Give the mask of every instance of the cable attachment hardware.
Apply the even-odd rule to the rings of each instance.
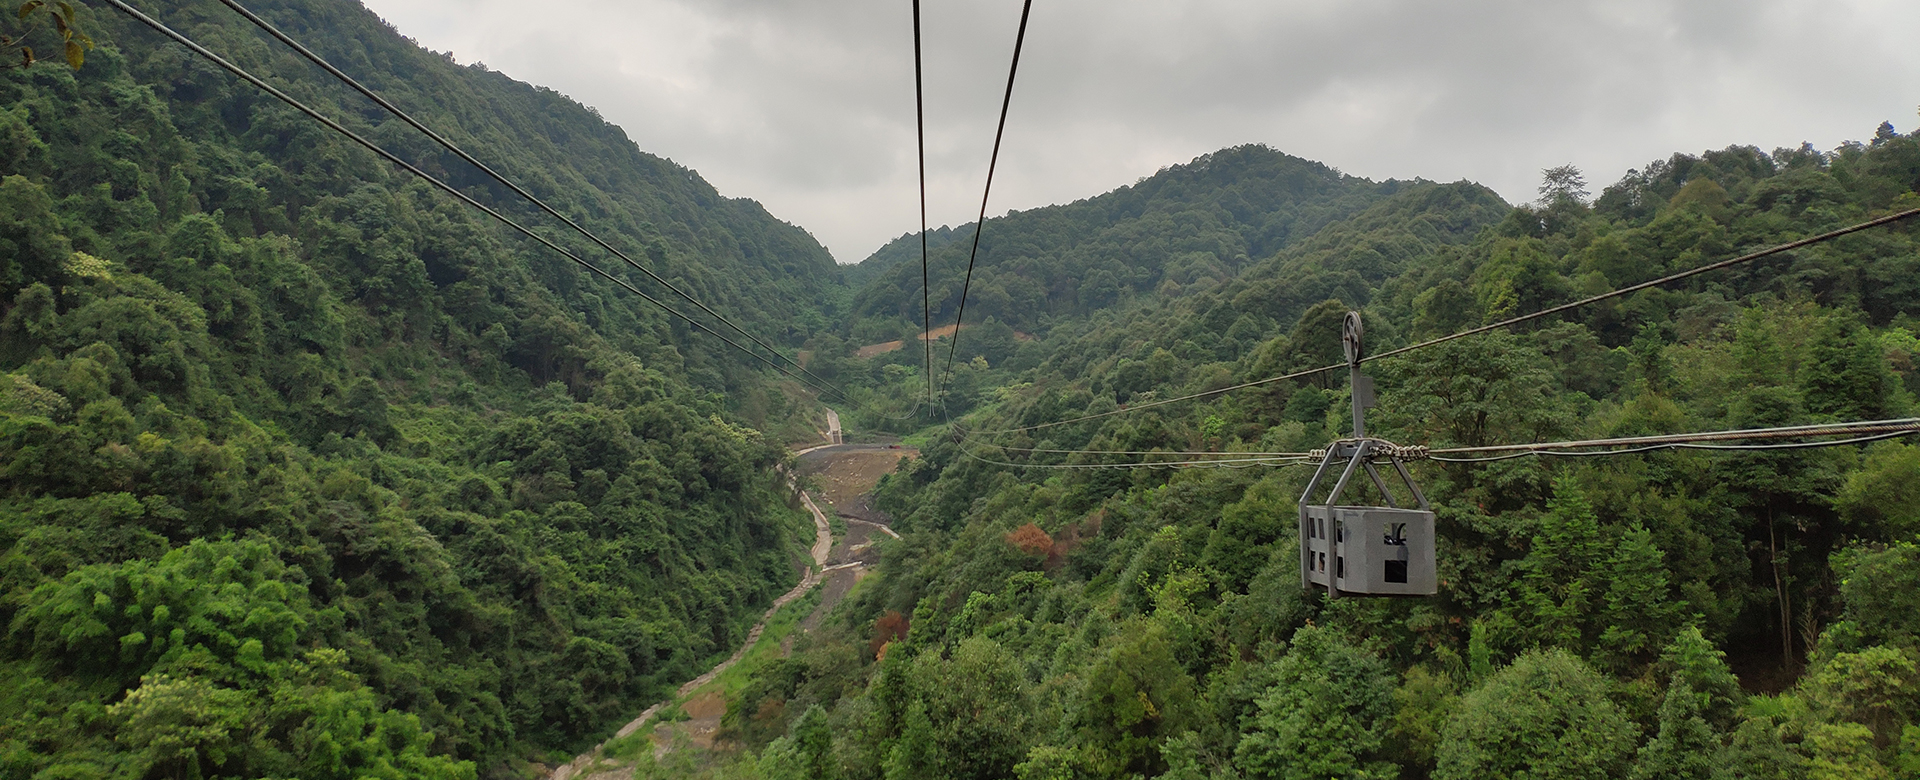
[[[1329,599],[1341,594],[1389,596],[1425,596],[1437,593],[1435,516],[1404,462],[1428,457],[1425,446],[1403,446],[1365,435],[1364,410],[1374,404],[1372,382],[1358,370],[1365,357],[1361,314],[1349,311],[1344,322],[1342,338],[1350,371],[1353,423],[1353,436],[1311,453],[1320,463],[1298,502],[1301,583],[1303,588],[1326,587]],[[1387,505],[1383,507],[1342,505],[1339,500],[1355,476],[1364,471]],[[1391,465],[1418,508],[1401,508],[1376,465]],[[1313,498],[1325,478],[1341,462],[1340,475],[1323,501]]]
[[[1356,311],[1349,311],[1345,316],[1343,324],[1342,343],[1346,358],[1350,367],[1357,367],[1365,358],[1363,342],[1364,328],[1360,313]]]
[[[1383,439],[1366,439],[1370,443],[1372,452],[1389,460],[1412,461],[1425,460],[1431,457],[1430,448],[1426,445],[1399,445]],[[1342,458],[1349,457],[1360,440],[1342,440],[1336,443],[1335,448],[1321,448],[1313,449],[1308,452],[1308,459],[1316,461],[1325,460],[1330,452],[1339,452]],[[1386,462],[1376,457],[1372,462],[1377,465]]]
[[[1383,448],[1390,458],[1400,461],[1410,461],[1425,460],[1430,457],[1430,451],[1428,445],[1399,445],[1383,442]]]

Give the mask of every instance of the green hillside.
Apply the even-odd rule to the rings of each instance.
[[[1241,269],[1408,185],[1398,182],[1373,183],[1259,145],[1229,148],[1162,171],[1128,187],[1066,205],[1051,206],[991,219],[982,237],[967,308],[970,320],[994,318],[1019,331],[1044,332],[1056,320],[1083,316],[1137,295],[1204,287],[1231,277]],[[911,233],[889,243],[849,272],[862,283],[852,302],[855,317],[920,322],[919,237]],[[972,224],[930,232],[933,325],[953,323],[974,231]]]
[[[945,404],[951,413],[965,412],[984,387],[965,364],[976,355],[996,367],[1010,360],[1028,367],[1050,353],[1071,360],[1086,356],[1058,348],[1087,330],[1175,300],[1185,324],[1199,301],[1220,301],[1227,290],[1259,296],[1247,283],[1280,273],[1274,263],[1327,230],[1371,229],[1400,219],[1402,210],[1422,210],[1424,222],[1406,224],[1367,266],[1320,269],[1246,312],[1215,311],[1205,322],[1174,326],[1209,331],[1211,348],[1223,355],[1238,354],[1239,340],[1298,315],[1291,309],[1322,300],[1336,288],[1363,290],[1362,273],[1375,280],[1418,245],[1467,239],[1475,229],[1500,218],[1506,205],[1486,188],[1462,184],[1436,189],[1430,181],[1367,181],[1260,145],[1227,148],[1162,170],[1133,185],[1081,201],[990,218],[983,234],[967,304],[961,373]],[[917,336],[921,319],[919,237],[911,233],[890,242],[846,274],[856,287],[845,338],[823,333],[808,343],[819,361],[812,366],[853,388],[868,413],[859,418],[872,427],[902,429],[899,418],[923,395],[919,351],[906,348],[869,362],[853,359],[858,346]],[[935,328],[955,322],[974,232],[972,224],[929,231],[930,300]],[[944,339],[935,351],[944,365],[948,345]],[[1453,208],[1428,204],[1422,199],[1439,198]]]
[[[523,777],[533,761],[561,761],[736,646],[763,607],[799,578],[793,561],[813,530],[771,468],[785,457],[778,435],[807,428],[805,397],[714,341],[504,229],[112,11],[81,12],[80,25],[100,43],[77,72],[54,62],[0,72],[0,542],[0,777]],[[257,10],[542,196],[770,340],[792,346],[836,315],[843,291],[830,255],[809,237],[749,201],[722,197],[690,170],[639,151],[619,130],[568,98],[421,50],[353,2],[261,2]],[[546,221],[213,2],[184,2],[155,10],[165,21],[480,198],[537,225]],[[541,228],[589,258],[584,242]]]
[[[1048,318],[1044,337],[1027,343],[966,341],[947,407],[974,410],[952,430],[933,428],[922,458],[882,483],[879,502],[905,536],[836,624],[749,684],[727,715],[749,750],[706,770],[715,777],[1056,778],[1909,777],[1920,771],[1920,609],[1911,584],[1920,553],[1920,446],[1900,441],[1796,451],[1684,452],[1471,464],[1417,463],[1414,470],[1440,514],[1440,595],[1429,599],[1329,601],[1300,587],[1293,520],[1306,469],[1049,468],[1182,459],[1043,450],[1303,452],[1348,430],[1345,377],[1324,375],[1014,434],[965,433],[1038,425],[1340,362],[1339,322],[1349,308],[1362,310],[1375,353],[1920,205],[1920,138],[1883,126],[1871,141],[1826,152],[1740,148],[1662,159],[1587,198],[1564,176],[1536,204],[1510,208],[1476,185],[1401,184],[1205,285],[1157,284],[1107,308]],[[1436,448],[1916,416],[1920,386],[1920,226],[1902,223],[1521,326],[1370,364],[1382,405],[1370,414],[1371,434]],[[1011,219],[988,223],[1001,242],[1036,241]],[[1065,245],[1030,259],[1033,269],[1072,264]]]
[[[1440,526],[1438,596],[1331,601],[1300,586],[1295,521],[1306,468],[1172,469],[1173,452],[1307,452],[1348,434],[1349,389],[1342,374],[1264,382],[1201,400],[1156,403],[1339,362],[1342,318],[1359,310],[1374,354],[1920,206],[1920,137],[1891,127],[1831,151],[1740,147],[1658,160],[1589,196],[1577,170],[1549,170],[1538,202],[1514,206],[1473,182],[1368,181],[1258,145],[1225,149],[1085,200],[987,219],[953,372],[930,409],[917,348],[860,356],[858,348],[919,332],[919,236],[906,234],[844,272],[807,233],[661,159],[567,97],[426,51],[346,0],[276,0],[256,10],[682,286],[848,389],[852,433],[894,432],[920,449],[875,491],[900,538],[874,537],[880,562],[790,654],[733,671],[715,749],[654,764],[644,744],[619,746],[637,778],[1167,780],[1586,778],[1920,779],[1920,442],[1413,464]],[[590,744],[739,646],[755,616],[797,580],[812,522],[791,501],[784,443],[811,433],[818,405],[798,386],[461,205],[111,11],[79,9],[78,24],[101,44],[78,70],[52,61],[0,72],[0,778],[533,778]],[[1439,449],[1920,416],[1920,221],[1911,220],[1374,363],[1370,434]],[[217,2],[185,0],[158,11],[172,25],[589,258],[604,256],[274,43]],[[931,234],[935,327],[955,321],[971,225]],[[58,30],[41,25],[28,44],[58,52]]]

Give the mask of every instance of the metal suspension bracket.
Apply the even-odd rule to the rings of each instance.
[[[1372,381],[1359,372],[1364,357],[1363,326],[1359,312],[1348,312],[1343,327],[1343,345],[1349,367],[1354,435],[1313,453],[1321,461],[1298,502],[1302,587],[1310,588],[1323,583],[1331,600],[1342,594],[1419,596],[1437,593],[1433,511],[1404,462],[1425,457],[1425,447],[1405,447],[1365,435],[1364,410],[1375,405]],[[1343,506],[1338,502],[1350,483],[1363,470],[1383,498],[1386,507]],[[1415,508],[1401,508],[1378,467],[1391,464]],[[1316,503],[1312,497],[1337,463],[1345,463],[1324,502]]]

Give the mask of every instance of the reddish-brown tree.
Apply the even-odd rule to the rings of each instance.
[[[883,658],[886,645],[894,641],[903,640],[907,637],[910,626],[908,618],[898,611],[889,610],[876,620],[873,637],[870,641],[869,649],[876,659]]]

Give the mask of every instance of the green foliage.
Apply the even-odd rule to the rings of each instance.
[[[25,25],[24,29],[14,33],[0,34],[0,52],[6,52],[7,59],[13,59],[9,50],[19,50],[18,64],[8,63],[4,68],[30,68],[39,60],[30,43],[38,37],[45,37],[49,43],[57,42],[68,65],[76,71],[84,65],[85,52],[94,49],[92,38],[80,30],[74,4],[62,1],[50,3],[40,0],[28,0],[20,4],[13,15],[17,21]],[[43,18],[52,28],[47,35],[35,36],[42,31],[39,25]]]
[[[104,41],[82,69],[34,68],[0,72],[0,79],[0,405],[0,759],[0,776],[497,777],[588,743],[737,644],[754,616],[797,577],[788,560],[795,539],[812,537],[773,469],[784,453],[756,432],[803,416],[788,390],[632,296],[620,295],[119,17],[54,4],[33,13],[84,46],[77,22]],[[724,199],[689,170],[639,151],[619,131],[564,97],[423,51],[353,4],[281,2],[257,10],[345,67],[390,74],[374,85],[499,168],[775,343],[797,348],[845,295],[830,255],[750,201]],[[328,77],[260,45],[247,22],[213,3],[187,3],[172,23],[502,210],[522,209],[381,119],[358,112]]]
[[[925,720],[915,717],[910,703],[906,721],[887,765],[890,778],[920,767],[934,767],[932,776],[981,779],[1008,776],[1025,752],[1031,708],[1026,701],[1025,685],[1017,673],[1011,654],[990,639],[979,637],[961,643],[949,660],[931,652],[923,653],[912,662],[914,686],[911,702],[921,705]]]
[[[1578,658],[1563,650],[1526,654],[1462,697],[1458,714],[1448,723],[1437,757],[1436,780],[1485,777],[1604,778],[1624,775],[1636,742],[1636,730],[1623,712],[1608,697],[1608,683]]]
[[[1422,665],[1408,669],[1400,686],[1394,692],[1393,713],[1384,752],[1403,767],[1415,772],[1431,773],[1443,730],[1459,703],[1459,696],[1451,679],[1435,674]]]
[[[1086,228],[1088,204],[1126,201],[1128,192],[995,220],[986,234],[1019,246],[992,273],[1036,280],[1053,264],[1077,274],[1073,302],[1039,282],[1019,327],[1038,338],[968,369],[964,427],[976,431],[1031,426],[1254,381],[1257,385],[1213,398],[1010,434],[927,439],[921,458],[882,485],[879,503],[906,533],[854,610],[860,631],[888,610],[914,614],[914,643],[937,653],[986,636],[1011,655],[1037,712],[1016,773],[1027,777],[1270,776],[1786,777],[1891,771],[1905,759],[1904,654],[1913,646],[1907,482],[1908,445],[1770,452],[1655,452],[1619,457],[1414,466],[1439,515],[1441,596],[1419,601],[1324,600],[1299,586],[1292,527],[1302,472],[1008,469],[987,460],[1048,467],[1179,459],[1179,450],[1298,451],[1324,446],[1348,427],[1339,376],[1260,383],[1287,371],[1339,362],[1338,320],[1360,309],[1373,353],[1880,215],[1920,180],[1902,166],[1916,141],[1889,131],[1874,145],[1833,151],[1732,149],[1659,161],[1587,200],[1577,170],[1556,170],[1538,205],[1492,205],[1472,185],[1403,184],[1217,279],[1190,276],[1187,255],[1164,255],[1146,288],[1130,254],[1112,253],[1122,268],[1092,268],[1074,242],[1137,219],[1126,212]],[[1894,228],[1370,364],[1380,398],[1368,430],[1395,441],[1451,446],[1612,437],[1904,415],[1911,410],[1914,298],[1913,232]],[[869,672],[881,681],[841,700],[840,712],[877,715],[844,746],[877,768],[901,735],[910,670],[887,662]],[[899,244],[877,254],[863,301],[892,301],[908,255]],[[1051,543],[1048,565],[1002,541],[1015,531]],[[1193,690],[1194,706],[1170,717],[1156,684]],[[1228,197],[1222,188],[1183,190],[1169,211]],[[1208,177],[1231,159],[1260,172],[1257,154],[1209,157]],[[1158,187],[1199,173],[1180,168],[1142,183]],[[1362,485],[1353,501],[1379,501]]]
[[[809,524],[782,501],[777,442],[810,426],[804,400],[642,303],[612,292],[175,50],[151,47],[124,19],[80,18],[106,41],[85,69],[10,70],[0,86],[0,599],[0,776],[501,777],[583,746],[738,642],[751,616],[795,578],[789,555]],[[877,493],[905,539],[880,545],[882,565],[818,632],[722,681],[737,757],[639,762],[635,776],[911,778],[1334,777],[1898,777],[1920,766],[1916,681],[1914,448],[1642,455],[1414,467],[1440,518],[1442,595],[1419,601],[1326,600],[1299,587],[1293,529],[1300,470],[1011,470],[991,462],[1079,467],[1144,459],[1072,451],[1306,451],[1346,431],[1346,391],[1335,373],[1012,435],[934,436]],[[1920,141],[1887,128],[1833,152],[1736,148],[1660,160],[1589,198],[1577,169],[1549,169],[1540,202],[1514,208],[1472,183],[1368,182],[1258,146],[1222,150],[1095,198],[992,220],[946,405],[969,431],[1033,426],[1339,362],[1338,321],[1361,310],[1373,353],[1849,223],[1920,199]],[[1911,415],[1919,382],[1920,255],[1911,229],[1894,227],[1380,362],[1369,431],[1407,444],[1478,445]],[[653,156],[566,98],[417,50],[358,7],[284,0],[260,10],[337,61],[389,76],[379,88],[656,268],[850,389],[849,419],[900,415],[918,398],[917,348],[858,358],[858,347],[917,334],[917,236],[894,241],[845,276],[805,233]],[[484,183],[270,48],[210,3],[183,6],[184,28],[492,203]],[[936,327],[956,308],[965,226],[934,232]]]
[[[1851,474],[1836,496],[1836,508],[1866,534],[1883,539],[1910,540],[1920,536],[1920,447],[1888,441],[1870,448],[1860,469]]]
[[[1805,686],[1811,704],[1835,720],[1850,722],[1869,728],[1875,747],[1884,747],[1898,742],[1903,729],[1920,711],[1920,673],[1916,669],[1914,652],[1876,645],[1855,653],[1837,653],[1810,677]]]
[[[1392,765],[1377,760],[1390,725],[1394,691],[1386,664],[1319,628],[1308,628],[1296,633],[1290,651],[1274,666],[1272,687],[1256,701],[1258,707],[1235,751],[1235,764],[1247,778],[1393,777]]]
[[[983,232],[968,305],[969,318],[992,316],[1018,330],[1037,331],[1056,318],[1080,316],[1118,304],[1125,298],[1165,289],[1191,294],[1219,284],[1249,262],[1309,236],[1328,222],[1350,214],[1398,188],[1401,183],[1374,184],[1265,147],[1245,146],[1222,150],[1164,170],[1132,186],[1066,206],[1051,207],[994,219]],[[865,282],[853,305],[857,316],[919,318],[918,269],[919,236],[911,233],[893,241],[855,268],[849,277]],[[950,323],[958,305],[962,261],[971,248],[973,225],[930,232],[933,323]]]
[[[1658,712],[1656,731],[1640,751],[1631,771],[1634,778],[1709,777],[1721,766],[1721,750],[1734,713],[1744,696],[1720,654],[1695,627],[1682,631],[1661,655],[1661,665],[1670,668],[1668,686]]]
[[[1636,778],[1709,777],[1716,766],[1716,754],[1720,741],[1702,715],[1701,697],[1683,680],[1677,680],[1670,686],[1659,710],[1657,732],[1649,742],[1641,748],[1630,776]]]
[[[1163,622],[1147,620],[1123,634],[1124,638],[1088,670],[1083,709],[1076,719],[1088,742],[1100,746],[1117,768],[1134,772],[1162,772],[1159,742],[1192,728],[1196,707],[1194,684],[1182,669],[1174,653],[1174,638]]]
[[[1900,543],[1881,550],[1864,549],[1851,551],[1840,558],[1841,592],[1845,605],[1844,618],[1829,629],[1828,649],[1841,651],[1857,651],[1873,645],[1892,644],[1911,647],[1920,644],[1920,547],[1912,543]]]

